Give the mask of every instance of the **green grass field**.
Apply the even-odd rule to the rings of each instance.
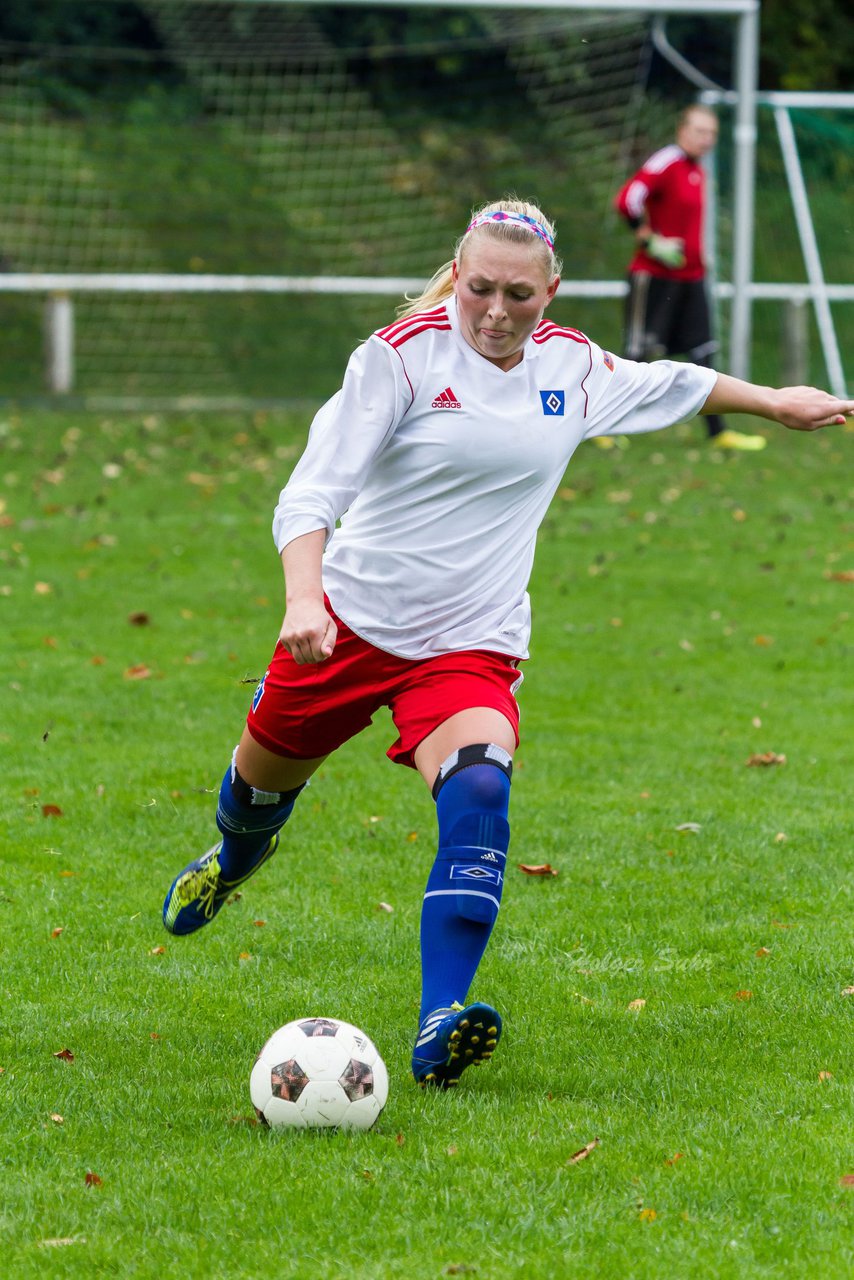
[[[393,733],[385,716],[328,762],[300,802],[278,856],[200,936],[173,940],[159,923],[164,890],[186,858],[212,844],[215,792],[281,621],[283,587],[268,528],[275,497],[304,441],[306,418],[8,415],[2,425],[3,807],[0,902],[3,1011],[0,1020],[0,1233],[4,1276],[319,1277],[344,1280],[558,1278],[594,1273],[605,1280],[785,1276],[849,1280],[854,1263],[854,1110],[851,802],[854,435],[839,429],[808,438],[763,425],[772,440],[764,454],[728,457],[708,451],[697,423],[604,452],[588,446],[576,456],[542,531],[533,584],[535,638],[521,698],[523,738],[513,785],[513,832],[502,916],[472,993],[502,1009],[506,1033],[494,1060],[450,1094],[422,1094],[407,1075],[418,1002],[418,908],[433,853],[433,806],[420,780],[383,759]],[[344,1017],[375,1038],[392,1076],[388,1106],[370,1134],[270,1133],[252,1123],[247,1080],[256,1051],[277,1025],[307,1013]],[[552,863],[556,879],[523,876],[520,863]],[[749,757],[773,751],[786,762],[748,768]]]

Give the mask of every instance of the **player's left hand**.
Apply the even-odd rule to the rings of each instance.
[[[841,399],[815,387],[799,386],[776,389],[773,394],[775,399],[774,418],[789,429],[801,431],[814,431],[830,425],[844,425],[847,417],[854,414],[854,399]]]

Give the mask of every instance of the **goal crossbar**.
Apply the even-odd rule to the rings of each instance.
[[[527,0],[526,7],[530,9],[654,13],[669,13],[689,16],[758,14],[761,0]],[[519,0],[406,0],[407,7],[454,8],[520,8]],[[364,5],[366,0],[303,0],[310,5]],[[370,0],[371,5],[400,7],[401,0]],[[245,4],[254,0],[239,0]]]

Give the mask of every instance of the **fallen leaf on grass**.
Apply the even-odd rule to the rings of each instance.
[[[243,962],[247,961],[251,959],[251,953],[242,950],[239,954],[238,960]]]
[[[583,1147],[570,1156],[566,1163],[569,1165],[576,1164],[586,1159],[600,1144],[601,1140],[597,1137],[589,1142]]]
[[[792,923],[785,923],[780,921],[776,919],[772,919],[771,923],[773,927],[781,929],[789,929],[797,926]]]
[[[654,1221],[657,1217],[657,1212],[651,1208],[642,1208],[639,1212],[639,1218],[641,1221],[648,1222]]]
[[[149,667],[144,664],[137,664],[127,668],[124,672],[124,678],[129,679],[138,680],[150,678],[152,673]]]
[[[56,938],[60,936],[64,929],[63,925],[55,928],[51,932],[51,938]]]
[[[53,591],[51,584],[44,582],[36,582],[34,585],[34,593],[41,595],[50,595]]]
[[[401,1148],[406,1142],[405,1136],[402,1132],[398,1132],[395,1139],[396,1145]]]
[[[148,954],[153,956],[157,956],[161,955],[165,953],[166,949],[165,945],[161,944],[149,950]]]
[[[753,995],[752,991],[748,990],[738,990],[733,995],[733,999],[741,1001],[744,1001],[752,999]]]
[[[87,1171],[85,1178],[85,1185],[99,1187],[103,1185],[101,1177],[92,1171]]]
[[[841,994],[843,996],[850,996],[854,995],[854,986],[849,986],[842,989]]]
[[[755,953],[756,957],[760,958],[764,958],[768,957],[771,953],[770,949],[764,946],[757,949]]]
[[[381,911],[387,913],[393,913],[394,909],[393,906],[388,903],[384,902],[379,902],[376,906],[376,910]]]
[[[769,751],[762,753],[755,753],[750,756],[745,763],[748,767],[757,766],[763,767],[779,765],[784,765],[787,761],[786,755]]]
[[[59,872],[60,878],[72,878],[77,874],[70,870],[63,870]]]
[[[773,637],[761,634],[754,637],[753,644],[759,647],[768,647],[772,646],[774,642]]]
[[[75,1059],[74,1053],[67,1048],[64,1048],[59,1051],[54,1052],[52,1056],[58,1059],[69,1062],[73,1062]]]
[[[555,877],[559,874],[557,869],[553,868],[549,863],[535,865],[531,864],[517,864],[519,870],[528,875],[546,877]]]
[[[787,835],[783,832],[778,832],[775,836],[775,843],[784,843],[788,839]]]
[[[267,925],[265,920],[258,919],[253,921],[253,925],[256,927],[264,927]]]
[[[236,1115],[229,1117],[228,1124],[233,1125],[246,1125],[252,1127],[257,1127],[260,1123],[257,1115],[247,1115]]]
[[[819,1071],[818,1077],[820,1081],[825,1081],[829,1080],[833,1078],[833,1073],[829,1071]]]
[[[846,1187],[854,1187],[854,1174],[845,1174],[840,1179],[840,1185]]]
[[[665,1166],[673,1166],[678,1161],[684,1157],[683,1153],[677,1151],[672,1158],[665,1159]]]
[[[137,626],[147,626],[150,622],[150,615],[144,611],[134,611],[128,615],[127,621],[130,625]]]
[[[63,816],[63,812],[61,808],[54,804],[44,804],[42,807],[42,812],[44,817],[56,817]]]
[[[854,569],[852,570],[847,570],[830,572],[825,575],[828,580],[844,582],[854,582]]]
[[[60,1125],[64,1124],[64,1117],[58,1113],[51,1113],[50,1118],[55,1124]]]
[[[444,1274],[449,1275],[454,1275],[473,1274],[477,1272],[477,1266],[473,1264],[463,1263],[449,1264],[445,1269]]]
[[[642,998],[638,998],[630,1002],[627,1006],[627,1010],[639,1010],[645,1007],[646,1003],[646,999]]]

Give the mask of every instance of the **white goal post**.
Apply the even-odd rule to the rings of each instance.
[[[731,19],[734,24],[733,208],[730,281],[718,287],[719,294],[731,300],[728,369],[737,376],[750,376],[751,304],[758,295],[753,279],[754,208],[759,0],[402,0],[301,0],[301,9],[341,7],[512,11],[652,16],[657,15],[702,16]],[[289,294],[400,294],[419,288],[424,279],[397,275],[295,274],[231,274],[198,270],[182,273],[147,270],[106,271],[99,268],[94,271],[0,271],[0,293],[41,293],[49,298],[50,390],[61,393],[72,390],[74,375],[74,297],[79,294]],[[620,298],[626,290],[623,280],[565,279],[560,296],[584,298]],[[230,0],[238,9],[256,4],[258,0]],[[263,0],[268,8],[287,4],[290,0]],[[181,0],[171,0],[177,10]]]

